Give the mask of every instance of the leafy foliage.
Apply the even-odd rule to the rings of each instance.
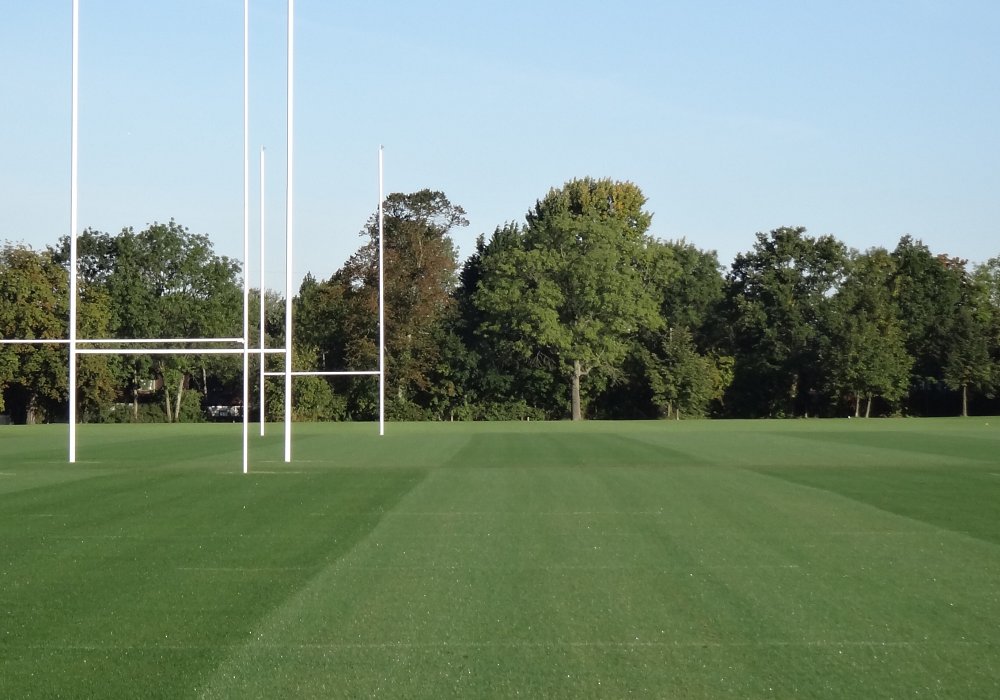
[[[454,227],[467,225],[464,209],[451,203],[442,192],[423,190],[410,194],[390,194],[384,203],[386,354],[387,395],[391,414],[401,418],[426,418],[425,407],[448,404],[439,393],[450,391],[433,380],[445,361],[441,351],[442,325],[453,309],[458,266],[457,255],[449,234]],[[324,369],[365,370],[375,368],[378,363],[378,216],[373,215],[361,233],[368,241],[328,280],[320,283],[308,276],[303,283],[295,305],[296,330],[300,340],[318,347]],[[374,417],[378,405],[372,382],[353,382],[346,411],[354,417]]]
[[[25,247],[7,244],[0,251],[0,337],[37,340],[66,338],[68,334],[68,276],[48,252],[39,253]],[[0,346],[0,411],[5,407],[4,393],[9,399],[14,394],[18,395],[24,422],[33,423],[53,412],[55,404],[65,399],[68,390],[67,353],[65,346],[54,344]]]
[[[110,338],[184,338],[235,337],[240,335],[242,294],[238,279],[241,267],[237,262],[215,254],[208,235],[194,234],[172,220],[165,224],[154,223],[138,233],[127,227],[115,236],[87,229],[78,239],[79,275],[86,283],[104,289],[111,312],[109,323]],[[186,414],[182,409],[185,392],[193,376],[206,374],[210,365],[215,375],[234,371],[237,360],[203,357],[158,355],[154,358],[135,356],[117,362],[119,382],[129,387],[133,404],[133,416],[138,419],[138,388],[148,377],[161,377],[165,413],[168,421],[181,420]],[[61,260],[68,262],[69,241],[64,237],[58,255]]]
[[[831,297],[844,277],[846,260],[845,246],[831,236],[809,237],[803,227],[775,229],[768,234],[758,233],[754,250],[737,256],[727,277],[730,330],[736,360],[733,402],[737,410],[752,416],[786,416],[807,414],[815,406],[814,395],[820,386],[819,358],[822,338],[820,329],[827,325]]]
[[[861,400],[866,400],[865,416],[870,415],[872,398],[879,397],[892,404],[906,395],[913,359],[906,350],[904,333],[898,304],[892,293],[892,284],[896,269],[895,260],[883,249],[874,249],[863,255],[855,255],[850,263],[848,276],[833,298],[826,340],[821,358],[826,390],[833,399],[852,401],[854,417],[860,416]]]
[[[484,317],[481,332],[494,338],[524,360],[546,364],[570,380],[572,418],[582,418],[581,379],[595,370],[612,370],[623,358],[640,327],[655,327],[661,324],[654,301],[643,282],[643,271],[648,259],[650,214],[643,209],[645,198],[633,183],[586,179],[569,181],[563,188],[551,190],[527,215],[527,225],[516,245],[498,245],[496,254],[484,257],[474,303]]]
[[[680,327],[659,335],[655,347],[655,352],[646,350],[644,354],[645,367],[654,403],[665,417],[680,419],[682,415],[703,416],[711,399],[716,398],[717,383],[713,375],[711,361],[697,352],[690,332],[686,328]]]
[[[437,190],[390,194],[384,202],[387,416],[396,420],[462,420],[656,417],[935,414],[998,410],[994,393],[1000,381],[1000,256],[970,270],[965,260],[931,252],[922,242],[903,235],[894,250],[850,251],[832,235],[811,237],[799,226],[758,233],[752,248],[723,270],[716,255],[682,240],[664,241],[650,236],[652,217],[640,188],[629,182],[581,177],[551,190],[529,210],[523,223],[510,222],[479,238],[471,256],[460,266],[450,234],[467,223],[464,210]],[[113,235],[87,229],[79,238],[79,336],[84,337],[235,337],[241,332],[239,264],[213,252],[210,241],[171,221]],[[238,402],[241,366],[237,358],[217,356],[78,356],[78,400],[82,421],[200,420],[200,405]],[[307,274],[293,303],[295,369],[372,370],[378,363],[378,224],[375,214],[364,224],[359,250],[325,281]],[[0,251],[0,337],[64,339],[68,326],[68,240],[42,253],[8,243]],[[56,344],[0,346],[0,408],[21,422],[60,420],[67,414],[67,348]],[[292,416],[297,420],[371,420],[378,412],[377,378],[296,378]],[[270,290],[251,291],[251,335],[256,345],[260,304],[264,303],[264,343],[271,348],[284,345],[284,300]],[[284,395],[270,387],[262,398],[252,381],[251,416],[263,401],[267,419],[281,419]],[[281,354],[263,359],[267,370],[282,369]],[[262,360],[253,356],[250,371],[256,376]]]

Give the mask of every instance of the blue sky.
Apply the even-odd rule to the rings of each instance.
[[[923,240],[935,251],[980,261],[1000,254],[1000,48],[1000,3],[955,0],[619,2],[518,0],[469,2],[340,2],[296,0],[295,276],[329,277],[358,246],[358,232],[377,204],[376,153],[385,144],[386,191],[440,190],[467,210],[471,226],[454,234],[463,257],[472,251],[476,235],[522,216],[550,188],[580,175],[632,180],[642,188],[654,215],[652,234],[717,250],[724,266],[753,245],[754,233],[786,225],[805,225],[813,235],[832,233],[852,247],[894,246],[904,232]],[[212,238],[219,253],[240,256],[242,222],[242,1],[238,0],[81,0],[80,224],[110,232],[171,218]],[[0,0],[0,237],[41,247],[69,231],[69,160],[70,0]],[[267,287],[282,289],[285,167],[285,0],[251,0],[251,61],[252,235],[257,233],[257,149],[267,147]],[[256,240],[249,267],[256,281]]]

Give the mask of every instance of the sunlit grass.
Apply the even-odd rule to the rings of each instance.
[[[251,440],[251,474],[240,474],[240,426],[81,426],[77,465],[66,465],[65,426],[0,427],[0,695],[7,697],[660,697],[994,697],[1000,693],[1000,548],[1000,422],[951,420],[623,423],[390,424],[383,439],[371,425],[296,425],[292,465],[283,463],[280,425]]]

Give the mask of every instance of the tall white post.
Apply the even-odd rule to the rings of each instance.
[[[383,154],[384,148],[380,145],[378,157],[379,200],[378,207],[378,259],[379,293],[378,305],[379,317],[379,435],[384,436],[385,412],[384,408],[385,398],[385,324],[384,301],[384,221]]]
[[[284,436],[284,462],[291,462],[292,370],[292,281],[293,271],[292,260],[293,238],[293,186],[294,78],[294,0],[287,1],[287,124],[286,225],[285,316]]]
[[[78,109],[79,77],[79,0],[73,0],[72,7],[71,131],[71,153],[70,234],[69,365],[68,387],[69,393],[69,463],[76,463],[77,381],[77,276],[78,180],[78,140],[79,116]]]
[[[248,473],[249,367],[249,271],[248,267],[249,259],[249,0],[244,0],[243,93],[243,335],[243,364],[242,445],[243,454],[242,469],[244,474]]]
[[[265,364],[266,356],[264,352],[265,348],[265,295],[264,291],[265,277],[265,248],[264,244],[265,236],[265,150],[262,145],[260,153],[259,178],[259,212],[260,226],[259,259],[259,344],[260,351],[259,372],[259,432],[262,438],[265,434]]]

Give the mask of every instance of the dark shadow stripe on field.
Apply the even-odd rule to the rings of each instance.
[[[567,431],[537,433],[525,432],[472,434],[467,444],[444,465],[448,467],[507,467],[530,468],[574,467],[659,467],[700,465],[706,463],[692,454],[651,442],[616,433],[604,432]]]
[[[126,439],[94,441],[93,445],[81,439],[78,451],[80,455],[93,460],[99,465],[129,466],[152,466],[159,469],[169,467],[187,466],[191,463],[204,463],[211,466],[230,467],[237,473],[241,468],[241,435],[237,432],[222,433],[206,425],[202,431],[187,429],[174,429],[170,426],[157,427],[152,430],[148,428],[141,434]]]
[[[105,476],[114,472],[114,470],[89,468],[78,465],[60,465],[56,468],[47,465],[19,464],[17,472],[11,472],[0,479],[0,499],[9,494],[42,489],[50,489],[61,484]],[[0,507],[0,519],[16,517],[15,513]]]
[[[779,431],[774,434],[789,438],[863,448],[872,448],[924,455],[936,455],[953,459],[963,459],[987,462],[996,465],[1000,451],[1000,441],[992,439],[968,435],[946,435],[937,431],[930,433],[920,433],[912,431],[885,430],[876,432],[866,432],[852,431],[844,432],[822,431]]]
[[[7,660],[1,673],[4,697],[28,697],[44,676],[46,693],[52,696],[131,697],[142,687],[150,697],[188,697],[200,678],[212,674],[231,649],[242,645],[259,623],[300,593],[318,575],[362,542],[403,497],[424,480],[428,472],[414,469],[338,469],[297,474],[236,476],[199,470],[126,470],[118,474],[0,497],[0,510],[18,512],[22,518],[0,518],[0,609],[5,610],[3,643]],[[75,649],[82,645],[103,647],[102,654]],[[171,651],[179,644],[192,646],[190,654]],[[43,655],[31,650],[40,645],[52,649]],[[129,648],[146,648],[146,654],[130,654]]]
[[[758,468],[751,471],[802,486],[823,490],[891,513],[994,544],[1000,544],[1000,521],[996,516],[996,505],[1000,500],[1000,479],[977,468],[939,467],[810,467],[799,468]]]

